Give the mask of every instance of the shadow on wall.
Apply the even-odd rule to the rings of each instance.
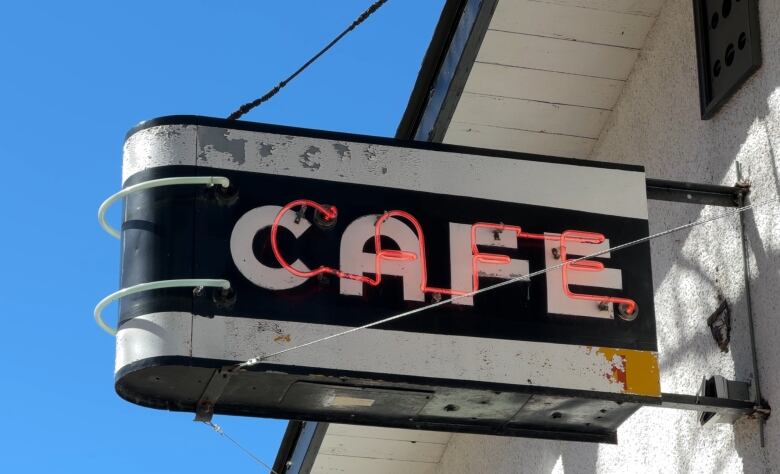
[[[592,159],[643,164],[651,177],[731,185],[736,182],[735,161],[739,161],[752,185],[751,200],[755,202],[780,197],[777,148],[780,143],[780,49],[780,1],[760,1],[763,66],[710,121],[700,121],[691,4],[685,0],[667,1],[593,155]],[[668,307],[657,306],[662,370],[675,389],[695,389],[695,378],[685,373],[712,370],[697,377],[719,372],[717,352],[702,318],[705,306],[714,304],[713,295],[722,292],[728,293],[734,327],[729,357],[733,362],[735,379],[751,380],[753,372],[749,342],[740,244],[726,242],[730,232],[700,243],[700,232],[690,231],[652,244],[656,298],[670,300]],[[780,407],[780,352],[776,349],[780,334],[777,289],[780,285],[780,212],[776,203],[745,214],[746,232],[750,245],[751,282],[762,393],[771,406]],[[759,447],[755,420],[741,420],[733,428],[733,447],[713,442],[716,435],[687,422],[667,435],[680,454],[694,447],[706,447],[712,459],[741,462],[743,472],[780,472],[780,424],[775,416],[766,425],[766,450]],[[665,204],[651,206],[651,226],[655,232],[714,213],[695,206]],[[682,286],[659,288],[669,278],[678,278],[682,272],[705,288],[697,290],[703,306],[694,313],[672,310],[690,304],[690,296]],[[720,472],[719,461],[708,466],[692,463],[694,453],[677,456],[677,471]],[[736,217],[727,226],[738,225]],[[690,252],[690,247],[702,247]]]
[[[560,448],[563,472],[566,473],[587,473],[596,472],[598,457],[598,445],[572,442],[561,443]]]
[[[765,211],[774,215],[774,219],[764,214],[750,214],[745,216],[745,231],[750,243],[751,275],[751,292],[756,330],[756,348],[758,360],[762,397],[772,407],[780,407],[780,362],[780,353],[776,346],[780,332],[780,322],[777,318],[779,307],[776,292],[780,285],[780,226],[780,212],[777,204],[773,204],[774,209]],[[780,424],[776,416],[767,420],[765,427],[765,449],[760,449],[755,426],[756,422],[752,420],[742,420],[734,426],[734,439],[737,451],[742,457],[744,472],[767,472],[771,469],[780,470],[780,454],[777,449],[780,444]],[[769,152],[771,176],[765,176],[760,189],[756,189],[756,200],[766,199],[773,193],[775,198],[780,196],[780,181],[777,170],[778,162],[769,129],[765,122]],[[746,344],[731,348],[737,374],[749,374],[753,372],[750,347]],[[767,236],[766,227],[770,230]],[[769,242],[763,242],[768,237]]]

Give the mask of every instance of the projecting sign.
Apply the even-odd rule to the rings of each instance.
[[[230,187],[195,185],[156,187],[127,196],[122,233],[122,288],[159,280],[210,278],[229,280],[231,290],[179,288],[141,292],[122,299],[117,337],[116,386],[121,396],[142,405],[192,411],[215,369],[274,352],[445,299],[454,300],[412,316],[272,357],[230,381],[215,412],[265,416],[604,441],[614,440],[614,429],[642,403],[653,403],[660,394],[649,248],[647,243],[571,263],[566,262],[648,235],[644,173],[641,167],[446,146],[195,117],[170,117],[143,123],[130,132],[124,148],[123,186],[171,177],[210,176],[228,178]],[[474,295],[472,291],[556,265],[546,274]]]

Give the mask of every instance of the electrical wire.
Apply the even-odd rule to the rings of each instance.
[[[392,321],[404,318],[442,305],[490,291],[538,276],[584,260],[590,259],[610,252],[614,252],[683,230],[731,216],[740,214],[746,211],[763,205],[780,201],[780,199],[776,198],[749,204],[727,212],[679,226],[629,242],[596,252],[549,267],[504,281],[479,289],[432,303],[428,305],[385,318],[360,326],[352,328],[272,353],[251,358],[246,361],[235,366],[236,370],[246,370],[270,358],[296,350],[317,344]]]
[[[386,0],[378,0],[367,9],[343,31],[322,49],[294,72],[261,97],[250,102],[246,103],[241,106],[227,117],[228,120],[236,120],[274,96],[292,80],[318,59],[345,36],[363,22],[388,1]]]
[[[219,425],[209,421],[204,421],[203,423],[208,426],[212,428],[216,433],[223,437],[227,439],[257,463],[263,466],[270,471],[271,474],[280,474],[274,470],[271,466],[264,462],[250,451],[239,443],[225,432],[223,428]]]

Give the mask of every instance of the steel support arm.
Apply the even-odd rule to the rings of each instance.
[[[662,201],[681,202],[694,204],[711,205],[726,207],[738,207],[740,196],[745,190],[739,186],[727,186],[676,181],[646,178],[647,195],[648,199]]]

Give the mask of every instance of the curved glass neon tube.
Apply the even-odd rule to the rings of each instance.
[[[113,336],[116,336],[116,329],[110,326],[103,320],[102,315],[103,310],[112,302],[132,294],[158,289],[182,287],[216,287],[228,290],[231,286],[229,280],[217,279],[177,279],[175,280],[165,280],[143,283],[119,290],[103,298],[96,306],[93,312],[96,323],[105,331]]]
[[[117,239],[121,236],[120,231],[114,228],[106,222],[105,217],[106,212],[111,205],[118,200],[130,194],[143,190],[163,186],[204,184],[202,185],[212,186],[216,184],[226,188],[230,185],[229,179],[225,177],[213,176],[198,176],[194,177],[174,177],[151,180],[136,184],[123,189],[106,199],[100,206],[98,212],[98,220],[102,228],[109,234]]]

